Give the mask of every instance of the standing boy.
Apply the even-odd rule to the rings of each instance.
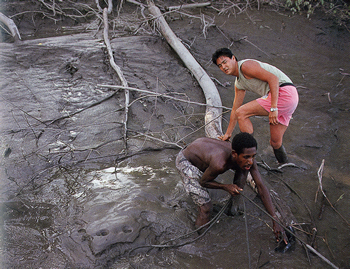
[[[225,141],[230,138],[237,122],[241,131],[253,134],[253,126],[249,118],[252,116],[268,116],[270,127],[270,143],[273,149],[276,159],[280,164],[289,162],[283,144],[283,136],[289,124],[289,122],[298,104],[299,97],[296,89],[289,77],[276,67],[259,61],[250,59],[238,61],[229,49],[223,48],[216,51],[212,57],[212,61],[226,74],[231,75],[236,77],[235,84],[235,94],[229,124],[226,133],[219,138]],[[262,97],[242,105],[247,90],[258,94]]]

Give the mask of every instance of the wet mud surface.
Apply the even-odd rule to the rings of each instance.
[[[1,268],[250,268],[295,268],[332,268],[313,253],[308,255],[298,242],[291,252],[277,253],[270,220],[255,206],[245,199],[247,227],[243,215],[231,216],[223,215],[201,239],[195,241],[195,234],[172,244],[189,243],[179,247],[158,249],[143,246],[158,245],[194,230],[196,208],[184,191],[174,163],[178,148],[204,135],[204,107],[130,90],[127,150],[123,140],[125,92],[100,85],[121,85],[117,75],[110,67],[100,28],[89,29],[94,19],[74,25],[53,24],[48,18],[35,29],[24,16],[18,30],[23,29],[23,41],[18,43],[4,42],[0,44],[1,82],[1,157]],[[225,75],[211,63],[211,55],[219,47],[230,47],[239,59],[252,58],[268,62],[278,67],[291,77],[299,92],[300,102],[284,138],[284,144],[292,162],[300,168],[284,167],[281,173],[268,171],[260,167],[261,174],[286,202],[300,225],[309,235],[307,239],[311,241],[313,228],[317,229],[314,246],[322,255],[341,268],[350,267],[350,213],[349,119],[350,75],[350,34],[317,14],[310,19],[265,7],[258,11],[253,9],[238,15],[219,14],[211,8],[188,10],[194,17],[172,12],[168,18],[169,25],[216,83],[224,107],[232,107],[234,78]],[[201,88],[166,41],[149,26],[143,25],[136,36],[125,27],[111,29],[111,43],[116,63],[121,69],[130,87],[170,95],[174,97],[201,103],[206,102]],[[257,117],[252,120],[258,145],[258,161],[277,168],[269,140],[268,118]],[[123,18],[140,14],[140,10],[126,2],[121,12]],[[322,197],[317,172],[324,159],[322,186],[334,209]],[[219,209],[228,197],[224,192],[212,192]],[[204,28],[199,15],[205,13],[207,23],[213,17],[212,25]],[[233,174],[229,171],[218,179],[223,182],[229,182]],[[262,205],[246,185],[245,191],[257,204]],[[223,129],[226,129],[229,113],[223,115]],[[254,94],[247,93],[245,101],[256,99]],[[71,34],[63,35],[56,29],[66,29]]]

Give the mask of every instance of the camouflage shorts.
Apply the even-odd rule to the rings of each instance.
[[[208,190],[200,185],[199,182],[203,174],[200,170],[189,162],[184,156],[182,150],[181,150],[176,158],[176,166],[181,175],[185,190],[189,194],[196,205],[201,206],[211,201]]]

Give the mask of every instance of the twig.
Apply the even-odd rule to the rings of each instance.
[[[153,117],[155,114],[157,115],[157,111],[156,113],[157,108],[157,103],[158,99],[156,96],[155,101],[154,108],[151,115],[149,120],[148,125],[146,132],[147,134],[149,131],[151,126],[151,122]],[[158,91],[158,78],[157,76],[156,91],[157,93]],[[143,147],[146,142],[147,138],[148,137],[146,137],[142,145],[140,146]]]
[[[341,194],[337,200],[334,204],[334,205],[338,203],[342,198],[343,200],[343,198],[345,194],[344,192],[343,194]]]
[[[276,168],[271,168],[263,159],[261,162],[257,162],[257,165],[265,169],[270,172],[274,172],[283,173],[282,171]]]
[[[231,7],[233,9],[233,13],[236,17],[236,14],[237,16],[235,8],[237,8],[239,10],[238,14],[242,13],[245,10],[241,10],[243,9],[239,7],[239,4],[235,4],[230,1],[228,1],[232,4],[229,7],[221,9],[219,13],[219,15],[227,13],[229,9],[230,11]]]
[[[168,149],[178,149],[178,146],[175,146],[171,145],[169,146],[165,146],[162,148],[154,148],[148,147],[136,152],[130,153],[127,155],[123,154],[119,154],[115,160],[115,163],[120,162],[127,159],[137,155],[145,154],[151,152],[156,151],[160,151]],[[94,160],[99,159],[95,157]]]
[[[186,4],[175,6],[171,6],[166,8],[171,11],[171,10],[175,10],[188,8],[192,8],[205,7],[211,5],[211,2],[203,2],[205,3],[200,3]]]
[[[107,49],[110,61],[110,63],[112,67],[117,73],[122,83],[122,87],[128,87],[128,84],[121,70],[114,60],[113,54],[108,36],[108,9],[104,8],[103,12],[104,28],[104,39]],[[127,149],[127,124],[128,118],[129,98],[129,90],[124,88],[125,90],[125,109],[124,130],[124,140],[125,146]]]
[[[136,250],[138,249],[145,248],[162,248],[160,249],[173,248],[180,247],[194,242],[198,240],[204,236],[209,230],[218,220],[225,211],[229,204],[231,200],[230,198],[216,215],[215,217],[205,224],[194,230],[188,233],[169,240],[157,245],[150,244],[150,245],[139,246],[131,249],[128,252],[127,257],[132,268],[134,268],[130,261],[130,254]],[[204,228],[204,231],[199,235],[195,237],[195,238],[188,241],[176,244],[171,243],[177,241],[181,239],[185,239],[196,233]]]
[[[302,167],[295,165],[297,164],[291,163],[285,163],[281,165],[276,168],[271,168],[263,159],[261,162],[257,162],[258,165],[262,167],[268,171],[272,172],[276,172],[283,173],[282,168],[287,167],[293,167],[301,169],[303,169]]]
[[[144,8],[147,6],[137,1],[133,0],[126,0],[127,2],[132,3],[138,5],[143,8]]]
[[[47,126],[47,124],[39,119],[31,115],[23,109],[13,103],[9,100],[8,100],[5,98],[1,96],[0,97],[0,98],[12,105],[14,107],[20,110],[21,111],[25,114],[34,119],[42,124],[45,124],[43,125]]]
[[[340,84],[341,85],[342,82],[345,77],[344,74],[343,76],[340,80],[338,84],[336,86],[337,88]]]
[[[330,93],[328,92],[322,95],[325,96],[325,94],[328,98],[328,101],[330,105],[332,102],[330,97]]]
[[[51,15],[55,16],[58,15],[62,15],[66,17],[68,17],[72,19],[81,18],[88,16],[91,11],[87,12],[86,14],[82,14],[78,9],[69,7],[70,8],[64,8],[66,10],[71,10],[79,14],[77,15],[73,14],[69,14],[63,11],[65,10],[62,8],[53,1],[53,4],[51,5],[47,3],[43,0],[37,0],[41,3],[49,10],[50,10],[54,13]],[[93,14],[97,12],[87,5],[85,4],[77,3],[73,5],[79,6],[79,5],[92,10]],[[41,13],[45,16],[55,21],[56,22],[60,20],[62,19],[57,19],[53,18],[49,15],[47,13],[41,12],[39,13]]]
[[[313,247],[306,243],[302,240],[292,231],[284,225],[278,220],[277,220],[272,216],[265,210],[251,199],[243,193],[241,191],[240,194],[258,208],[266,215],[277,223],[284,229],[290,233],[297,239],[307,248],[312,251],[312,252],[318,256],[324,261],[334,268],[336,269],[340,269],[338,267],[331,262],[321,254],[314,249]]]
[[[38,137],[32,127],[28,120],[27,116],[26,115],[25,113],[24,116],[24,117],[33,134],[35,137],[37,141],[38,139]]]
[[[262,52],[269,57],[270,57],[270,55],[261,49],[256,45],[247,39],[247,37],[243,38],[242,39],[256,48]]]
[[[316,227],[316,225],[310,209],[307,204],[303,199],[297,192],[296,190],[291,187],[288,183],[275,173],[273,173],[274,176],[278,178],[281,182],[291,190],[302,202],[309,215],[313,226]],[[258,165],[263,167],[268,170],[268,169],[263,166],[266,165],[269,169],[269,167],[262,159],[262,163],[258,163]],[[273,171],[283,172],[282,171],[277,169]]]
[[[327,247],[333,258],[334,259],[336,259],[333,253],[333,252],[330,247],[328,242],[327,235],[328,234],[325,234],[324,239],[324,241]]]
[[[78,111],[72,113],[50,121],[50,122],[47,123],[47,126],[55,123],[63,119],[69,118],[88,109],[100,104],[107,100],[111,99],[116,93],[115,91],[114,93],[88,106],[78,110]],[[42,123],[46,125],[43,121]]]
[[[208,106],[216,108],[221,108],[229,110],[231,110],[231,108],[222,106],[218,106],[207,104],[195,102],[193,101],[185,100],[167,95],[168,94],[162,94],[150,91],[131,87],[127,87],[115,85],[97,84],[98,87],[104,87],[114,89],[126,89],[128,90],[140,92],[150,94],[154,96],[159,96],[174,100],[187,103],[194,104],[201,106]]]
[[[32,95],[36,102],[37,100],[38,102],[38,99],[31,89],[28,85],[28,83],[24,80],[23,76],[21,76],[16,72],[14,72],[19,79],[22,80],[23,83],[28,90]]]
[[[216,29],[230,42],[232,42],[232,39],[228,38],[220,27],[216,25]]]
[[[279,170],[285,167],[293,167],[297,168],[302,169],[302,168],[298,166],[293,163],[285,163],[283,164],[277,167],[279,168],[276,169],[280,169]]]
[[[210,77],[210,78],[221,86],[226,88],[226,87],[231,85],[231,83],[229,82],[222,83],[217,79],[214,77]]]
[[[321,220],[323,216],[323,213],[325,209],[326,204],[326,200],[324,196],[322,196],[322,198],[320,210],[318,215],[318,219]]]
[[[320,167],[319,168],[318,173],[317,171],[319,182],[319,188],[321,191],[321,192],[328,202],[334,211],[344,220],[346,224],[350,227],[350,225],[348,221],[338,212],[329,200],[324,191],[322,185],[322,175],[324,167],[324,164],[325,160],[323,159]]]
[[[248,259],[249,269],[251,269],[251,259],[249,243],[249,237],[248,222],[246,210],[246,205],[244,200],[243,198],[244,214],[245,223],[246,237],[247,251]]]
[[[144,136],[153,140],[154,140],[167,144],[173,145],[181,149],[184,147],[181,146],[177,143],[172,142],[168,141],[165,141],[161,139],[145,134],[144,133],[136,132],[138,134]]]
[[[203,128],[204,128],[208,125],[212,123],[210,122],[217,120],[218,118],[222,118],[220,117],[224,114],[223,113],[219,115],[218,115],[214,118],[213,118],[209,121],[207,122],[202,126],[196,130],[188,134],[177,141],[177,143],[183,140],[187,137],[192,135],[194,133],[198,131]]]

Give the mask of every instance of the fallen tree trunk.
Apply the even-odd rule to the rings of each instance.
[[[222,105],[219,93],[214,83],[199,64],[181,42],[168,25],[158,7],[157,8],[151,0],[147,0],[148,8],[150,13],[156,18],[155,21],[158,25],[161,32],[166,39],[169,44],[175,51],[179,56],[186,66],[192,73],[199,83],[205,95],[207,105],[205,119],[205,132],[208,137],[216,138],[222,134],[221,119],[222,111],[221,107]]]

